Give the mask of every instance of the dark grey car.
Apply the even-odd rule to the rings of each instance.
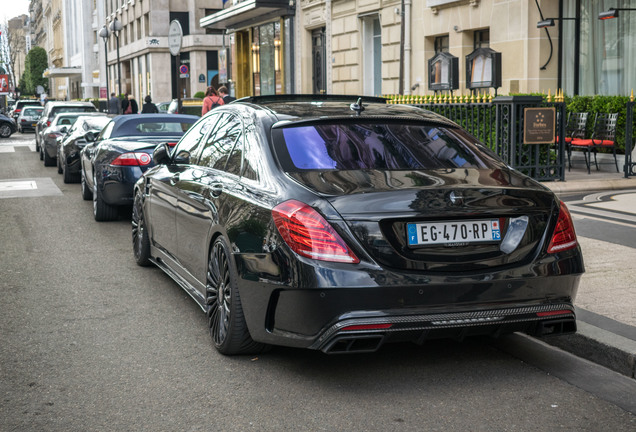
[[[94,104],[90,102],[53,101],[51,101],[46,104],[42,115],[36,125],[35,132],[35,151],[40,152],[40,147],[43,140],[43,136],[44,130],[50,126],[52,121],[57,114],[64,112],[78,112],[82,113],[87,112],[98,112]]]

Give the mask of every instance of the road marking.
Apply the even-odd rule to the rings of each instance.
[[[37,189],[37,183],[31,179],[26,181],[6,181],[0,182],[0,192],[11,191],[24,190],[28,190]]]
[[[0,199],[5,198],[24,198],[31,197],[54,196],[63,195],[62,191],[58,188],[51,178],[29,178],[25,179],[12,179],[0,180]]]

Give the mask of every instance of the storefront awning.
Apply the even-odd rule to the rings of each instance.
[[[49,68],[44,71],[42,75],[45,78],[64,78],[76,76],[81,76],[82,72],[82,67],[62,67],[60,68]]]
[[[273,17],[290,15],[294,14],[294,7],[289,5],[294,3],[287,0],[235,0],[231,6],[205,17],[200,20],[201,28],[219,29],[223,30],[228,29],[234,29],[248,27],[254,23],[261,22]]]

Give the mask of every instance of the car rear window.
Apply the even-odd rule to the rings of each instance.
[[[174,119],[172,122],[170,119],[162,120],[149,120],[137,119],[122,123],[114,130],[110,138],[126,136],[134,136],[155,135],[159,136],[164,135],[170,136],[181,135],[190,128],[194,122],[194,118],[190,124],[190,122],[186,122],[181,119]]]
[[[43,108],[32,108],[28,107],[24,109],[24,116],[40,116],[43,110]]]
[[[80,113],[87,112],[95,112],[97,109],[93,106],[73,106],[75,107],[67,106],[62,106],[58,107],[53,107],[48,117],[53,118],[57,114],[64,112],[76,112]]]
[[[433,125],[392,123],[378,124],[343,123],[345,124],[320,124],[308,126],[288,127],[278,130],[274,129],[276,152],[285,171],[322,170],[366,170],[370,169],[385,170],[439,169],[460,168],[491,168],[498,162],[471,137],[461,129]]]

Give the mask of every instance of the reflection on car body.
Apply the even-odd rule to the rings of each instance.
[[[216,348],[224,354],[258,352],[270,345],[301,347],[335,353],[375,351],[386,342],[403,341],[421,342],[434,338],[497,335],[520,331],[535,335],[572,333],[576,328],[573,302],[584,265],[569,211],[548,188],[507,166],[491,151],[449,120],[419,108],[385,104],[383,99],[320,95],[246,98],[213,110],[190,128],[173,150],[162,144],[154,150],[155,167],[147,171],[135,186],[132,227],[134,256],[139,265],[156,264],[190,294],[207,314],[209,329]],[[428,234],[447,236],[445,241],[426,242],[421,237]],[[447,227],[455,225],[459,230],[452,239]]]

